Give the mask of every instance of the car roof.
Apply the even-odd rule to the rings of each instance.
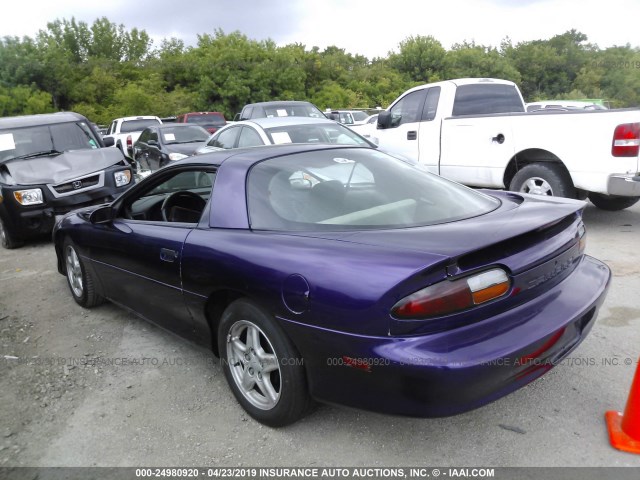
[[[79,114],[74,112],[60,112],[56,113],[29,115],[10,117],[4,117],[0,118],[0,128],[17,128],[42,125],[48,125],[67,122],[86,121],[86,118]]]
[[[335,125],[338,123],[327,118],[309,117],[282,116],[284,117],[278,117],[256,118],[248,120],[244,120],[236,123],[236,125],[241,124],[255,124],[264,129],[283,126],[296,125],[321,124],[328,124]]]
[[[199,125],[194,123],[182,123],[175,122],[171,123],[158,125],[154,125],[146,127],[147,129],[152,128],[156,128],[160,130],[169,129],[192,128],[196,127],[203,128]]]
[[[270,101],[247,104],[244,108],[251,106],[262,106],[283,105],[314,105],[307,101],[300,101],[284,100],[282,101]]]
[[[179,115],[182,116],[186,116],[205,115],[210,115],[212,114],[219,115],[223,116],[224,115],[220,112],[214,111],[208,112],[210,111],[202,111],[200,112],[190,112]]]
[[[124,121],[139,120],[156,119],[161,121],[159,117],[155,116],[132,116],[128,117],[122,117],[118,119]]]
[[[276,145],[255,146],[242,148],[221,150],[186,158],[175,164],[186,165],[192,164],[197,165],[205,164],[220,165],[223,163],[232,163],[239,166],[243,165],[247,170],[253,165],[267,159],[276,157],[305,152],[327,150],[356,149],[360,150],[367,147],[352,145],[303,144],[280,144]]]

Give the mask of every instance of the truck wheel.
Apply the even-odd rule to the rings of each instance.
[[[509,186],[510,190],[524,193],[571,198],[576,198],[576,190],[568,174],[559,166],[554,164],[540,163],[534,163],[526,166],[519,170],[513,178]]]
[[[625,209],[634,205],[640,200],[640,197],[626,197],[610,195],[606,195],[597,193],[589,193],[588,199],[598,208],[609,211],[617,211]]]
[[[8,249],[12,249],[17,248],[23,245],[23,241],[16,238],[10,231],[6,224],[0,218],[0,242],[3,248]]]

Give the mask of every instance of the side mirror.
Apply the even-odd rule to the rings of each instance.
[[[113,137],[107,137],[103,138],[103,143],[105,147],[111,147],[115,145],[115,142]]]
[[[386,129],[391,127],[392,125],[392,116],[391,112],[387,111],[383,111],[379,113],[377,123],[377,128],[380,129]]]
[[[90,223],[95,224],[105,224],[113,222],[113,210],[110,204],[96,208],[90,215],[89,218]]]
[[[151,139],[147,141],[147,144],[150,146],[158,146],[158,141]]]

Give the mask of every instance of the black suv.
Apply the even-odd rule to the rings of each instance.
[[[112,138],[104,141],[87,118],[76,113],[63,112],[59,113],[0,118],[0,240],[3,247],[9,249],[21,246],[26,239],[51,232],[57,217],[77,208],[109,202],[130,186],[133,178],[131,167],[117,148],[104,148],[113,145]]]

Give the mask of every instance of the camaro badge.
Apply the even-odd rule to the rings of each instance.
[[[545,282],[550,280],[558,275],[571,266],[575,256],[571,256],[569,259],[564,262],[560,263],[556,262],[553,270],[533,280],[529,281],[529,288],[533,288],[540,285]]]

